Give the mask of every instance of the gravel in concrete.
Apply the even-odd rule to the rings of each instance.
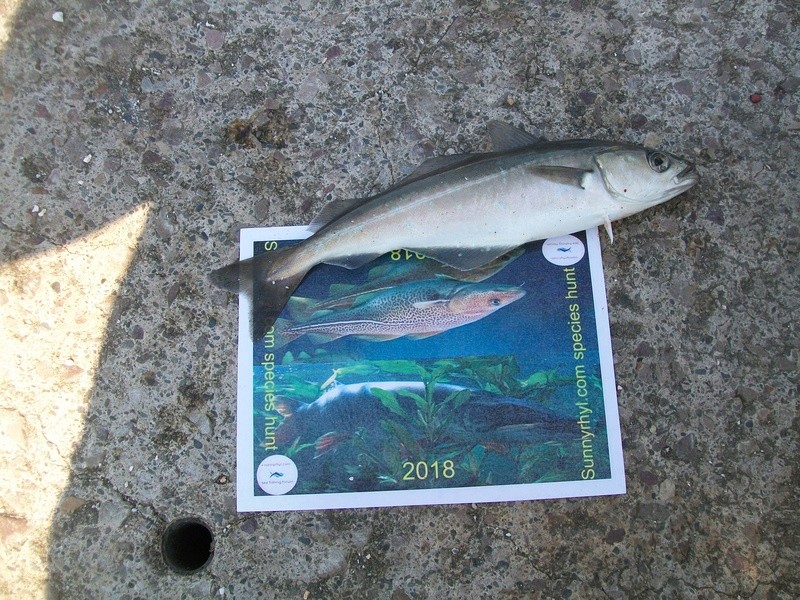
[[[297,1],[49,2],[7,0],[0,5],[0,324],[3,347],[0,399],[0,596],[11,598],[388,598],[792,598],[800,596],[800,518],[798,514],[799,210],[800,81],[798,7],[792,0],[662,2]],[[615,243],[604,250],[629,489],[627,496],[509,504],[277,514],[236,514],[234,501],[236,299],[205,284],[204,274],[234,257],[239,227],[306,223],[326,199],[365,195],[386,187],[432,155],[485,149],[484,130],[489,119],[502,119],[548,138],[604,137],[654,145],[697,161],[703,181],[686,195],[615,226]],[[169,521],[184,516],[202,517],[216,536],[215,554],[207,568],[193,575],[174,574],[160,558],[160,535]]]

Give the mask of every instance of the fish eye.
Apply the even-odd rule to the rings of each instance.
[[[491,306],[500,306],[501,304],[501,300],[497,298],[491,298],[489,302]]]
[[[647,159],[650,166],[656,173],[662,173],[669,169],[670,165],[670,159],[666,154],[656,151],[648,152]]]

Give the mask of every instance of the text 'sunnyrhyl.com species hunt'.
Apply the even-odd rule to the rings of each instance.
[[[571,233],[604,224],[610,236],[612,222],[673,198],[699,182],[693,164],[665,152],[620,142],[581,140],[542,143],[520,129],[495,121],[488,126],[494,152],[436,157],[425,161],[416,171],[385,192],[369,198],[330,202],[309,226],[316,233],[298,245],[266,253],[212,272],[211,281],[227,290],[248,292],[253,296],[252,335],[259,339],[280,314],[289,297],[311,268],[322,263],[354,269],[392,250],[401,249],[418,252],[463,272],[482,267],[524,243]]]

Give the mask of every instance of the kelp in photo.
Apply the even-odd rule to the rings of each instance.
[[[573,380],[552,370],[522,374],[514,357],[465,357],[424,362],[409,360],[354,362],[338,366],[289,364],[280,370],[280,392],[293,394],[277,402],[281,417],[275,431],[278,448],[263,448],[263,452],[280,452],[294,459],[301,475],[293,493],[411,489],[423,487],[450,487],[574,479],[579,470],[580,432],[573,416],[564,411],[564,402],[553,401],[568,392]]]

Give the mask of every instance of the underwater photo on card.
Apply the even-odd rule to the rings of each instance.
[[[611,461],[592,280],[586,249],[586,233],[526,245],[473,272],[459,272],[410,251],[395,251],[354,271],[321,264],[303,281],[271,330],[252,345],[252,486],[254,496],[385,492],[602,480],[611,478]],[[254,254],[279,248],[288,241],[260,240],[253,244]]]

